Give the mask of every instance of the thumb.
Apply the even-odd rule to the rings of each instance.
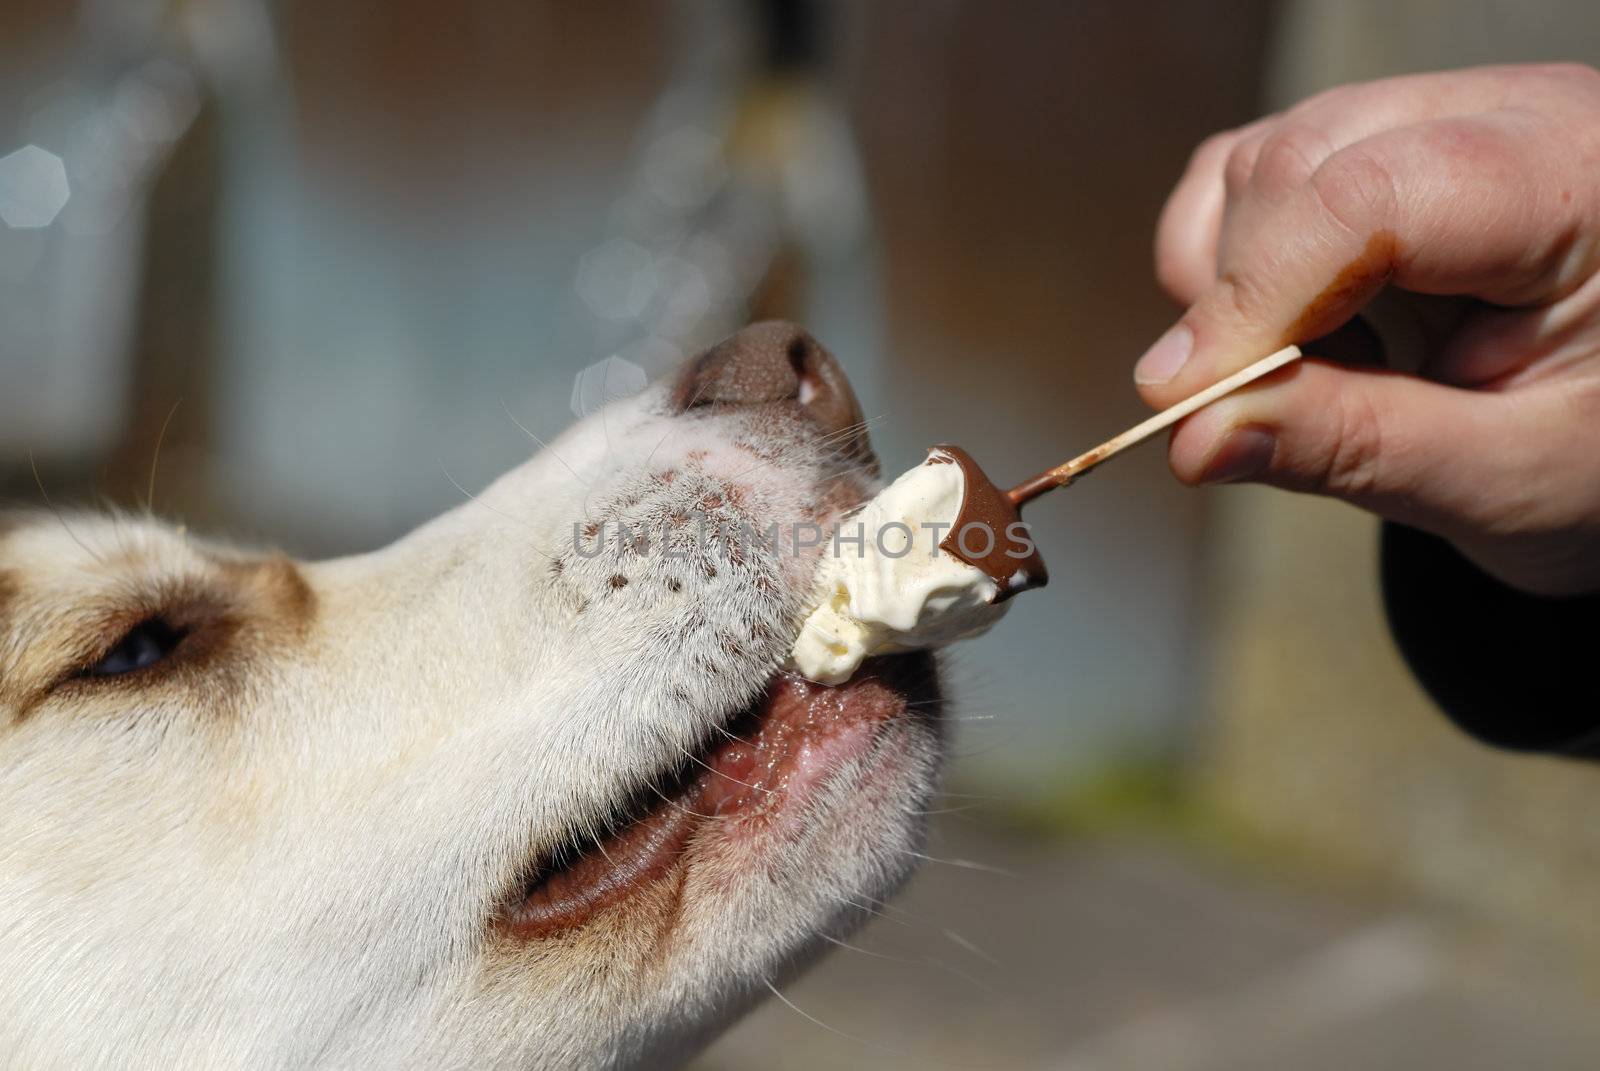
[[[1532,454],[1539,437],[1519,430],[1525,415],[1512,397],[1460,389],[1381,370],[1356,370],[1308,358],[1204,409],[1180,425],[1170,444],[1169,458],[1174,474],[1189,484],[1248,481],[1337,497],[1387,518],[1459,539],[1494,524],[1499,514],[1522,498],[1529,484],[1522,476],[1538,464]]]

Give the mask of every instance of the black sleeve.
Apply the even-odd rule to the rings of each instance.
[[[1461,728],[1484,742],[1506,748],[1600,758],[1600,600],[1600,595],[1559,599],[1531,596],[1506,586],[1480,570],[1443,539],[1395,524],[1385,524],[1382,537],[1382,584],[1390,628],[1401,653],[1426,691]]]

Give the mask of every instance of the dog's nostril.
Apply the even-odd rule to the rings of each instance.
[[[798,396],[808,337],[794,325],[780,323],[759,323],[743,329],[714,346],[689,364],[677,389],[681,409],[713,405],[750,405],[794,399]]]
[[[826,392],[828,386],[811,366],[813,362],[812,351],[815,350],[825,358],[829,356],[807,335],[802,333],[789,344],[787,356],[790,364],[798,379],[796,399],[803,406],[810,406]]]
[[[797,374],[804,374],[806,369],[806,363],[810,349],[815,345],[814,341],[802,331],[790,343],[788,349],[788,356],[791,366]]]
[[[861,421],[860,408],[838,363],[812,336],[794,324],[776,321],[753,324],[727,338],[687,366],[674,394],[679,411],[706,405],[752,405],[791,401],[826,433],[842,432]]]

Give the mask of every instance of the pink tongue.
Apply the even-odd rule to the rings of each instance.
[[[707,767],[679,803],[667,802],[608,839],[603,850],[594,851],[539,881],[504,919],[509,932],[527,940],[572,929],[668,871],[700,826],[699,815],[763,810],[809,788],[852,757],[864,753],[881,723],[905,713],[905,700],[877,674],[892,671],[893,663],[869,664],[857,677],[841,686],[827,687],[784,674],[769,684],[752,736],[725,741],[706,758]]]
[[[860,753],[881,721],[897,714],[901,705],[898,696],[877,679],[854,680],[838,687],[823,686],[794,676],[780,675],[769,686],[755,735],[743,740],[730,740],[714,750],[707,760],[712,772],[704,780],[699,810],[716,815],[758,805],[809,787],[841,763],[847,755]]]

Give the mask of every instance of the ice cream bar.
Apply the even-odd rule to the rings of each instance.
[[[871,655],[944,645],[985,631],[1005,613],[1009,596],[1047,582],[1047,571],[1014,505],[962,448],[943,444],[929,450],[926,462],[904,474],[840,525],[841,537],[827,547],[816,577],[815,608],[804,621],[790,658],[796,670],[815,681],[832,684],[844,681]]]

